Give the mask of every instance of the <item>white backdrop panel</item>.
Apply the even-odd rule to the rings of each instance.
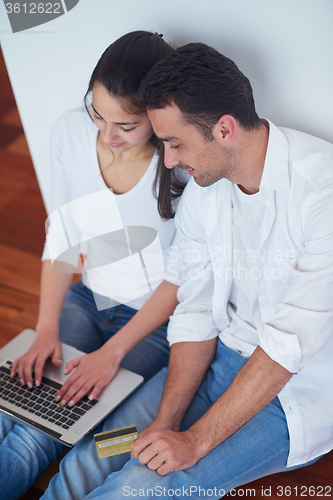
[[[138,29],[145,29],[162,33],[167,41],[179,45],[192,41],[200,41],[210,44],[235,61],[241,69],[251,80],[259,114],[270,119],[278,125],[296,128],[333,142],[332,84],[333,80],[333,28],[333,0],[327,0],[219,0],[169,0],[165,2],[153,0],[80,0],[79,4],[69,12],[55,20],[24,32],[12,34],[3,3],[0,3],[0,32],[2,48],[43,196],[46,206],[50,208],[51,178],[49,156],[49,140],[51,127],[56,118],[68,109],[81,105],[88,83],[91,72],[104,49],[113,41],[126,32]]]

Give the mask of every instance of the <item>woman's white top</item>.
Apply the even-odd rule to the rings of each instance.
[[[77,266],[80,253],[86,254],[82,279],[84,284],[94,292],[98,309],[104,309],[118,303],[123,303],[138,310],[143,305],[164,277],[164,255],[173,238],[175,230],[174,221],[162,219],[158,213],[157,201],[153,193],[153,184],[155,177],[158,155],[155,153],[146,171],[138,183],[126,193],[117,195],[108,188],[101,174],[97,154],[97,142],[98,129],[84,109],[73,109],[57,120],[52,130],[51,155],[53,179],[52,190],[52,212],[47,220],[48,229],[42,260],[51,259],[56,270],[65,271],[64,263],[70,264],[69,271]],[[103,302],[100,295],[111,299]]]

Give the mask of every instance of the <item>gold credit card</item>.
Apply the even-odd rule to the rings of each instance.
[[[100,458],[103,458],[132,451],[132,446],[135,441],[138,437],[137,427],[134,425],[117,429],[100,433],[94,435],[95,442],[97,449],[98,454]]]

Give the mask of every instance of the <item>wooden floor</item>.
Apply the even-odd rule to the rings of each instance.
[[[0,348],[26,327],[35,328],[38,310],[39,294],[39,278],[41,266],[40,258],[45,236],[44,226],[46,214],[30,155],[1,53],[0,56]],[[43,493],[39,488],[33,487],[23,496],[22,500],[38,500]]]
[[[44,225],[46,214],[27,145],[2,57],[0,53],[0,348],[24,328],[35,327],[38,309],[39,291],[40,257],[44,241]],[[273,475],[242,487],[228,495],[239,497],[260,497],[265,496],[275,500],[287,498],[292,499],[300,497],[333,497],[333,451],[311,466],[287,473]],[[39,488],[33,487],[23,496],[21,500],[37,500],[43,494]]]

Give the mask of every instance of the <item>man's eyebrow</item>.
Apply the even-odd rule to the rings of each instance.
[[[158,140],[159,139],[163,142],[169,142],[173,140],[179,140],[176,137],[172,136],[168,136],[164,138],[158,136]]]

